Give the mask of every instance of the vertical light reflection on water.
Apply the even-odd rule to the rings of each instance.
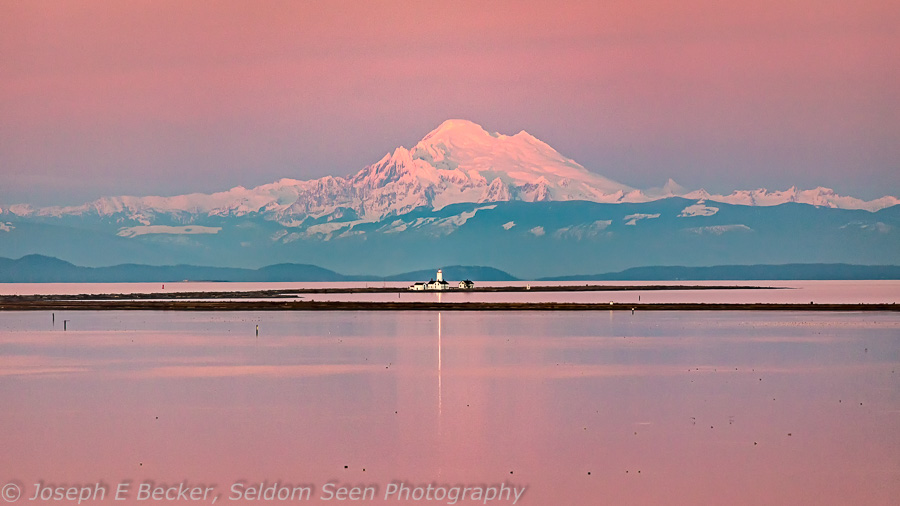
[[[442,321],[441,314],[439,311],[438,316],[438,438],[439,440],[438,447],[443,449],[442,434],[442,359]],[[443,458],[438,461],[438,479],[442,478],[443,472]]]
[[[442,402],[442,347],[441,338],[442,340],[441,331],[441,314],[439,311],[438,316],[438,404],[439,416],[438,420],[439,424],[439,435],[441,434]]]

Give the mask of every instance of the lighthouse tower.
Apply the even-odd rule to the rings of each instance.
[[[438,282],[442,282],[443,280],[443,276],[442,271],[443,270],[439,269],[436,274],[436,281]]]

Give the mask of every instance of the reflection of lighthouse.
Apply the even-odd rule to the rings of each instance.
[[[438,316],[438,397],[439,419],[439,434],[440,432],[440,419],[442,412],[442,383],[441,379],[442,359],[441,354],[442,354],[441,331],[441,314],[439,311]],[[440,270],[438,275],[440,276]]]
[[[439,441],[442,438],[442,355],[442,347],[441,336],[442,330],[441,317],[441,313],[438,311],[438,337],[437,341],[438,347],[438,362],[437,366],[438,378],[438,408],[437,433]],[[444,458],[442,456],[439,460],[438,475],[439,479],[442,475]],[[440,279],[441,274],[438,270],[438,278]]]

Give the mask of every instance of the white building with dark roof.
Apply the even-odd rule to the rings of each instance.
[[[439,269],[436,274],[436,279],[432,279],[426,283],[418,282],[409,286],[409,290],[414,291],[443,291],[450,290],[451,288],[449,283],[443,279],[443,275],[442,270]]]
[[[434,290],[439,291],[448,290],[450,287],[449,283],[443,279],[442,269],[439,269],[436,274],[436,279],[429,282],[426,286],[426,290]]]

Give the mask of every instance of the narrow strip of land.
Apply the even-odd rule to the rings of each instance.
[[[461,302],[382,302],[242,300],[191,300],[28,300],[12,301],[7,299],[0,301],[0,311],[24,311],[43,310],[66,311],[93,310],[146,310],[169,311],[786,311],[821,312],[900,311],[900,304],[824,304],[764,303],[655,303],[651,304],[603,303],[571,303]]]
[[[459,289],[416,291],[403,287],[318,287],[295,289],[280,289],[241,291],[166,291],[142,293],[127,293],[59,295],[49,294],[0,296],[0,303],[8,301],[42,301],[46,300],[63,301],[155,300],[190,299],[194,300],[287,298],[311,294],[363,294],[396,293],[401,294],[446,293],[562,292],[635,291],[749,290],[785,289],[781,287],[720,285],[607,285],[584,284],[576,285],[496,286],[479,287],[468,289]]]

